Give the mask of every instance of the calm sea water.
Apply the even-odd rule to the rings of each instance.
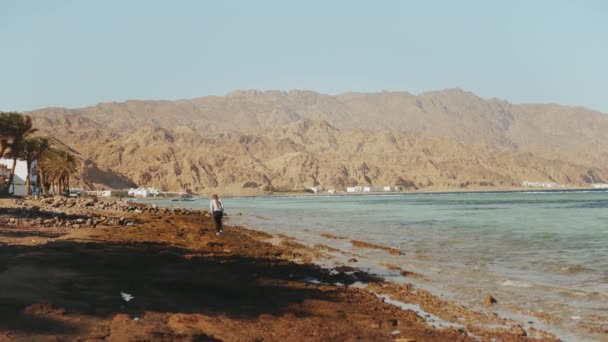
[[[388,263],[422,274],[429,280],[427,286],[442,294],[474,307],[479,307],[486,293],[495,296],[503,308],[515,307],[522,313],[547,313],[560,319],[559,328],[574,332],[589,324],[608,329],[608,191],[603,191],[573,192],[457,193],[349,196],[230,198],[224,200],[228,213],[243,213],[230,218],[232,224],[240,224],[268,232],[289,235],[309,244],[320,243],[362,255],[360,265],[386,277],[398,277],[384,266]],[[384,252],[353,247],[347,240],[334,240],[320,237],[321,232],[379,244],[400,249],[405,255],[395,257]],[[208,207],[208,200],[194,202],[178,202],[180,206]]]

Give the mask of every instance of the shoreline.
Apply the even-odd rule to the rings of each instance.
[[[571,192],[585,191],[594,192],[608,192],[607,188],[599,188],[575,187],[551,189],[545,188],[521,187],[512,187],[514,188],[476,189],[469,189],[465,190],[453,189],[442,189],[419,191],[378,192],[348,192],[342,191],[331,194],[326,192],[319,193],[299,192],[290,192],[266,194],[231,194],[228,192],[221,197],[228,198],[263,198],[268,197],[272,198],[277,197],[298,197],[302,196],[311,197],[329,197],[354,196],[393,195],[413,195],[436,194],[470,194],[503,193],[548,193]],[[206,198],[205,194],[198,193],[193,195],[198,198]],[[157,196],[149,199],[162,199]],[[142,198],[136,198],[137,201]]]
[[[462,341],[481,339],[557,341],[553,335],[508,319],[473,311],[444,300],[410,284],[400,285],[388,282],[350,265],[339,265],[327,270],[313,263],[316,258],[331,251],[323,246],[308,247],[286,236],[274,236],[248,228],[227,226],[225,235],[215,237],[211,219],[204,216],[204,211],[185,209],[161,209],[154,205],[97,201],[89,199],[68,199],[64,203],[0,199],[2,210],[0,222],[1,265],[6,265],[0,276],[0,302],[13,301],[0,312],[12,324],[0,323],[0,340],[54,336],[68,338],[75,333],[70,330],[52,329],[44,332],[28,330],[28,321],[35,318],[68,326],[78,326],[78,334],[101,335],[107,340],[128,336],[162,340],[195,340],[196,336],[204,336],[212,340],[251,340],[255,337],[270,341],[293,337],[292,327],[299,333],[295,339],[310,340],[343,339],[439,341],[449,340]],[[30,281],[45,268],[58,269],[47,275],[46,298],[32,291],[24,293],[6,285],[7,275],[22,270]],[[121,286],[136,298],[131,302],[121,300],[118,293]],[[76,283],[64,284],[65,277]],[[206,300],[199,301],[197,295],[202,295]],[[95,299],[100,296],[108,301]]]

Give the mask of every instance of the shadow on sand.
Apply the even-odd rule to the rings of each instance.
[[[86,218],[90,217],[86,215],[68,214],[61,212],[56,212],[40,209],[38,208],[25,207],[21,208],[0,208],[0,217],[5,216],[12,218],[21,219],[47,219],[56,218],[64,220],[88,219]]]
[[[227,315],[244,319],[255,319],[262,313],[279,314],[289,311],[290,305],[311,298],[329,300],[336,300],[334,291],[324,291],[304,285],[287,287],[287,281],[309,277],[328,282],[337,281],[348,282],[353,280],[345,275],[333,276],[315,266],[297,264],[281,260],[214,255],[155,243],[115,243],[55,241],[40,246],[0,245],[0,330],[32,332],[73,333],[78,328],[65,323],[28,314],[28,308],[45,303],[53,310],[63,310],[68,314],[80,314],[97,317],[108,317],[117,313],[137,315],[144,311],[183,313],[200,313],[208,315]],[[121,296],[121,292],[132,294],[135,298],[127,303]]]

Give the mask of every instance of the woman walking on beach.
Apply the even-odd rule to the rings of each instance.
[[[217,194],[213,194],[212,199],[210,203],[210,210],[213,216],[216,226],[216,235],[220,235],[223,231],[223,227],[222,218],[224,215],[224,209],[223,204],[219,198]]]

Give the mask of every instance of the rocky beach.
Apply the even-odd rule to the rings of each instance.
[[[328,252],[328,246],[307,247],[286,236],[275,236],[241,227],[227,226],[224,235],[216,236],[212,220],[205,211],[165,208],[116,200],[51,198],[38,200],[0,199],[0,341],[282,341],[288,339],[296,341],[526,341],[530,340],[555,341],[559,339],[527,323],[517,322],[492,314],[477,312],[444,300],[410,284],[399,285],[358,270],[356,255],[347,264],[328,269],[315,265],[314,261]],[[382,246],[356,241],[361,246],[382,250]],[[414,277],[418,275],[399,269],[403,275]],[[488,306],[493,304],[493,298],[485,297]],[[397,253],[387,248],[386,253]]]

